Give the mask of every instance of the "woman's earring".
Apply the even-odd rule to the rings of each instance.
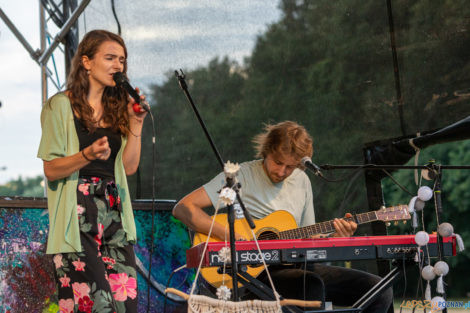
[[[91,70],[87,70],[87,75],[90,75],[91,72],[89,71]]]

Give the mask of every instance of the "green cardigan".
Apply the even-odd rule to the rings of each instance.
[[[81,252],[82,248],[80,240],[77,210],[77,196],[78,170],[68,177],[47,183],[47,194],[49,217],[49,229],[47,247],[47,254],[75,252]],[[50,98],[42,108],[41,118],[42,135],[37,157],[45,161],[49,161],[61,157],[72,155],[79,152],[79,143],[70,102],[68,97],[64,93],[59,93]],[[127,141],[127,137],[122,137],[122,144],[115,161],[115,180],[121,199],[123,211],[121,215],[123,228],[127,235],[127,240],[132,243],[136,243],[136,229],[122,157]]]

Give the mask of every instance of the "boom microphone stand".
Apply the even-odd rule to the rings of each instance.
[[[234,225],[235,219],[235,212],[232,204],[227,206],[228,214],[228,221],[230,237],[231,265],[231,274],[233,281],[233,301],[238,301],[238,267],[236,255],[235,242],[236,242]],[[180,68],[180,74],[175,69],[175,75],[177,78],[180,86],[187,98],[201,126],[223,171],[224,169],[224,162],[200,115],[198,110],[193,101],[188,89],[183,71]],[[224,187],[232,188],[236,193],[236,197],[246,219],[251,229],[255,229],[255,225],[240,196],[238,186],[236,186],[234,179],[226,177],[226,184]]]

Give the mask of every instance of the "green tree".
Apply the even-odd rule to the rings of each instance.
[[[190,106],[172,73],[168,73],[168,81],[161,86],[154,86],[152,97],[157,100],[156,106],[152,108],[157,120],[157,157],[156,168],[157,176],[156,182],[158,198],[179,198],[218,173],[221,169],[201,128]],[[210,62],[207,68],[202,68],[187,72],[187,80],[192,97],[208,129],[219,149],[222,156],[228,160],[241,161],[232,158],[240,156],[236,153],[239,147],[246,144],[245,138],[233,136],[237,129],[243,129],[243,125],[236,125],[233,120],[242,97],[241,92],[244,81],[243,74],[237,64],[225,58],[221,60],[215,59]],[[150,196],[152,158],[151,157],[151,143],[148,139],[144,144],[144,153],[141,167],[146,174],[144,178],[144,196]],[[146,125],[145,133],[151,133],[150,125]]]
[[[40,197],[44,196],[44,192],[43,181],[44,180],[43,176],[39,176],[32,178],[26,178],[24,179],[20,176],[19,178],[10,181],[3,185],[0,185],[0,196],[11,196],[34,197]]]

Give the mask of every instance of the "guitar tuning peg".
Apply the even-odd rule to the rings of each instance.
[[[389,222],[387,222],[386,225],[388,227],[392,224]]]

